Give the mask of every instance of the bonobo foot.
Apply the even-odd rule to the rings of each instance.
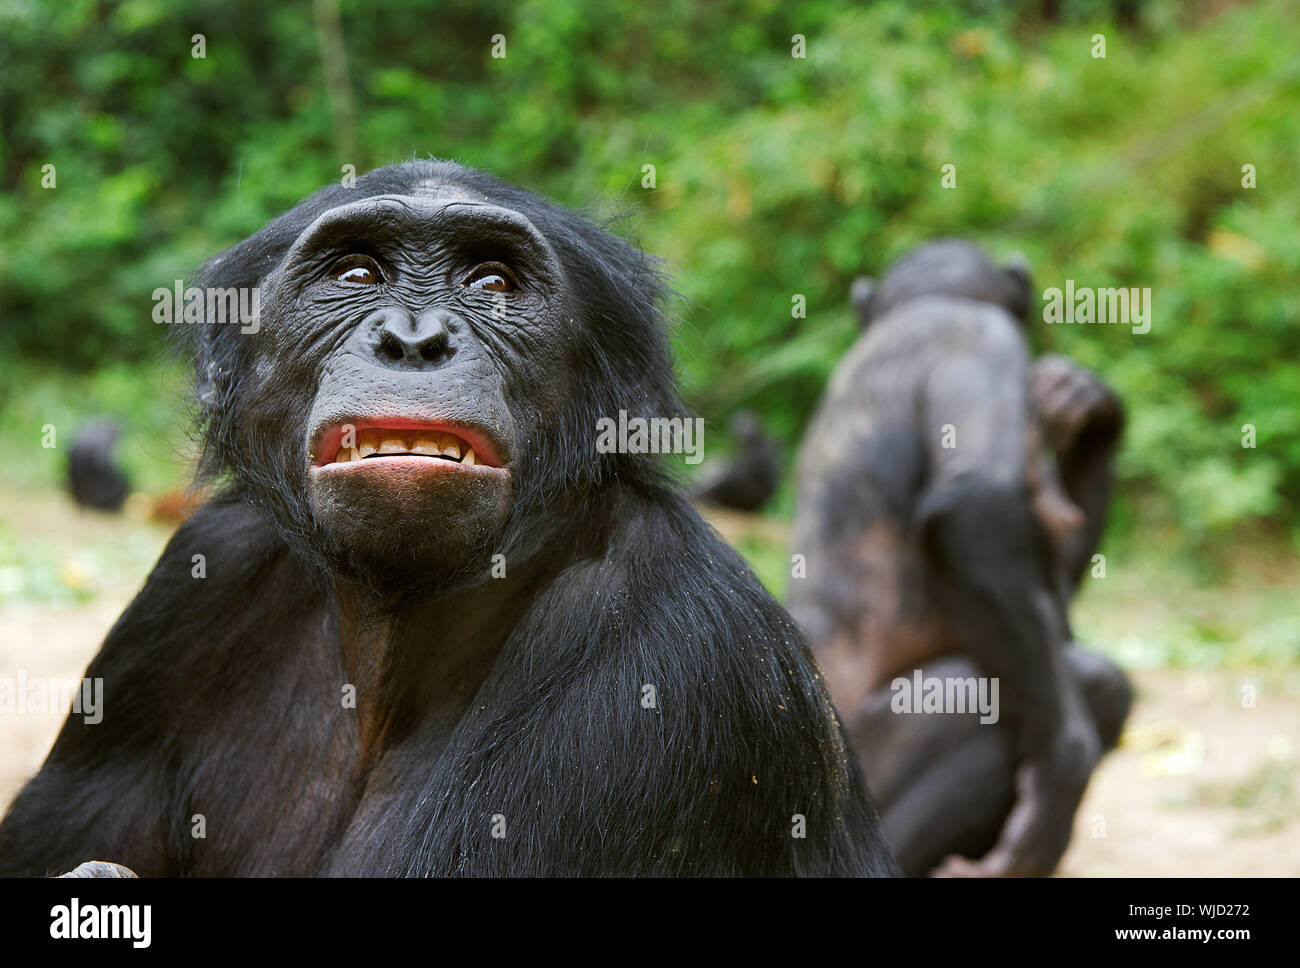
[[[137,878],[136,872],[122,865],[109,862],[92,860],[81,864],[73,870],[57,876],[61,878]]]

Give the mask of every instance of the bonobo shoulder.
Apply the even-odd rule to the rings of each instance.
[[[943,294],[920,296],[896,307],[874,321],[837,364],[809,436],[816,439],[819,428],[829,422],[840,427],[833,434],[843,435],[843,425],[867,427],[859,417],[861,410],[909,410],[914,389],[929,380],[936,367],[955,359],[1012,384],[1029,366],[1028,348],[1020,327],[1011,315],[995,304]]]
[[[747,654],[744,664],[764,675],[734,680],[755,688],[780,666],[807,684],[816,680],[816,671],[806,656],[802,637],[792,620],[736,552],[677,494],[622,501],[618,511],[621,522],[600,555],[572,565],[554,584],[548,597],[551,608],[559,598],[586,613],[585,627],[592,640],[633,644],[650,656],[657,654],[672,662],[693,665],[696,674],[707,675],[710,669],[734,676],[734,664]]]
[[[900,341],[925,346],[930,350],[1008,352],[1024,353],[1024,339],[1020,325],[1005,309],[993,304],[949,295],[935,294],[914,299],[892,310],[874,323],[864,338],[881,346],[891,345]]]
[[[321,573],[293,554],[268,517],[239,495],[222,493],[207,502],[179,527],[168,543],[146,583],[146,591],[185,602],[190,607],[211,605],[213,598],[228,597],[233,593],[243,597],[268,578],[267,568],[287,572],[305,584],[324,589]]]
[[[699,601],[731,598],[740,591],[768,597],[744,561],[700,516],[686,501],[672,493],[641,504],[634,509],[625,509],[625,524],[611,544],[606,557],[619,571],[618,580],[638,586],[641,591],[669,596],[679,595]]]
[[[274,609],[281,612],[318,609],[326,600],[326,590],[319,572],[293,554],[270,522],[253,506],[233,495],[219,495],[208,502],[180,526],[167,545],[142,588],[112,628],[94,664],[115,666],[121,652],[135,660],[145,657],[147,662],[160,655],[193,654],[209,651],[233,640],[234,627],[245,621],[255,621],[258,610]]]

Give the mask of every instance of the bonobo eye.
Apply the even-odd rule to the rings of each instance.
[[[485,263],[475,268],[461,285],[466,288],[487,290],[497,292],[507,292],[515,290],[518,286],[514,276],[510,269],[499,263]]]
[[[377,285],[384,281],[379,267],[375,260],[366,255],[354,254],[345,257],[336,262],[328,273],[334,280],[363,285]]]

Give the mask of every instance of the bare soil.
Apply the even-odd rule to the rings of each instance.
[[[1300,668],[1149,670],[1132,673],[1139,695],[1121,748],[1107,757],[1095,774],[1076,821],[1074,840],[1059,873],[1069,876],[1298,875],[1300,865]],[[128,518],[81,513],[60,497],[6,491],[0,494],[0,523],[10,539],[29,549],[36,546],[62,580],[80,589],[86,600],[68,603],[17,601],[0,607],[0,676],[80,677],[109,628],[143,580],[166,539],[167,529]],[[63,713],[0,714],[0,804],[7,804],[43,760],[62,722]],[[22,558],[8,569],[41,567]]]

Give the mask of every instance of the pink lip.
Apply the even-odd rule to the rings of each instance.
[[[503,466],[497,446],[481,431],[456,422],[396,417],[361,418],[328,425],[317,434],[313,452],[313,470],[327,467],[348,468],[369,465],[395,465],[423,466],[429,470],[454,468],[468,472],[476,470],[499,470]],[[352,426],[357,433],[369,430],[425,431],[454,435],[473,448],[479,463],[475,465],[463,465],[453,461],[421,456],[403,455],[372,456],[362,461],[336,463],[343,436],[344,427]]]

